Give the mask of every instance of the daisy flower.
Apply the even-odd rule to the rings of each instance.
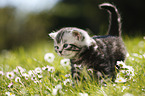
[[[36,67],[38,68],[35,68],[34,72],[35,70],[35,74],[41,74],[42,73],[42,69],[40,67]]]
[[[15,96],[15,94],[13,94],[10,92],[5,92],[6,95],[11,96]]]
[[[48,72],[49,72],[53,73],[55,70],[55,68],[54,67],[50,67],[46,66],[48,67]]]
[[[15,80],[15,82],[21,82],[21,81],[20,77],[16,77]]]
[[[46,53],[44,57],[44,60],[50,63],[52,63],[53,62],[55,57],[53,53]]]
[[[55,68],[47,65],[48,66],[44,67],[46,66],[42,67],[42,70],[45,70],[52,73],[55,71]]]
[[[13,70],[12,72],[8,72],[6,73],[6,77],[9,79],[13,79],[14,77],[15,76]]]
[[[68,66],[70,63],[70,59],[62,59],[60,62],[61,65],[64,66]]]
[[[117,65],[121,67],[121,68],[125,68],[126,66],[126,64],[122,61],[117,61]]]
[[[119,83],[123,83],[126,82],[126,79],[122,78],[123,77],[119,77],[117,78],[116,78],[115,82]]]

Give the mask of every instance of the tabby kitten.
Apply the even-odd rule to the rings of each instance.
[[[49,34],[52,38],[54,41],[54,43],[55,51],[59,54],[57,55],[61,56],[65,58],[69,58],[71,61],[71,69],[72,75],[75,79],[76,73],[79,74],[76,69],[74,65],[78,65],[87,66],[87,68],[89,68],[93,69],[94,75],[97,79],[98,78],[102,77],[107,78],[105,77],[110,78],[114,81],[116,74],[115,68],[117,67],[119,70],[119,66],[116,65],[117,61],[124,61],[126,56],[126,49],[122,40],[121,35],[121,18],[119,13],[117,9],[114,5],[108,3],[104,3],[99,5],[99,6],[101,9],[105,9],[109,12],[110,16],[110,22],[108,31],[108,35],[102,36],[98,36],[90,37],[86,31],[78,28],[73,27],[69,27],[63,28],[55,32]],[[79,75],[76,76],[79,77]]]

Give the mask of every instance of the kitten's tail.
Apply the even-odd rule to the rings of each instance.
[[[119,13],[117,8],[113,5],[108,3],[102,3],[104,4],[100,4],[99,7],[101,9],[106,9],[109,13],[109,22],[108,35],[117,36],[121,36],[121,17]]]

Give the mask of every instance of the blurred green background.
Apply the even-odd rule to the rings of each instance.
[[[140,35],[145,36],[145,9],[144,5],[145,1],[141,0],[140,1],[134,0],[0,0],[0,51],[4,49],[11,49],[16,48],[20,46],[28,46],[35,42],[43,40],[50,40],[49,36],[48,38],[48,33],[55,31],[63,27],[78,27],[87,30],[92,33],[98,35],[103,35],[106,33],[108,26],[108,13],[105,11],[98,9],[98,5],[105,2],[113,3],[112,4],[116,5],[120,12],[122,17],[122,25],[123,35],[126,35],[131,37],[139,34]]]

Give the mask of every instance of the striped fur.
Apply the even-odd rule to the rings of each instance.
[[[71,67],[72,76],[75,78],[79,78],[79,75],[75,75],[77,74],[81,74],[76,70],[75,65],[77,65],[87,66],[87,68],[89,68],[93,69],[95,74],[93,75],[97,78],[104,77],[112,78],[112,80],[114,80],[116,76],[115,67],[119,67],[120,66],[116,66],[117,61],[124,61],[126,56],[126,49],[122,40],[121,35],[121,22],[120,18],[121,18],[119,13],[115,6],[107,3],[105,3],[100,5],[101,8],[105,9],[110,12],[110,18],[112,22],[110,22],[108,35],[104,36],[96,36],[90,37],[86,31],[78,28],[73,27],[69,27],[63,28],[54,33],[51,33],[49,34],[54,40],[55,51],[61,56],[66,58],[70,58],[71,60]]]

